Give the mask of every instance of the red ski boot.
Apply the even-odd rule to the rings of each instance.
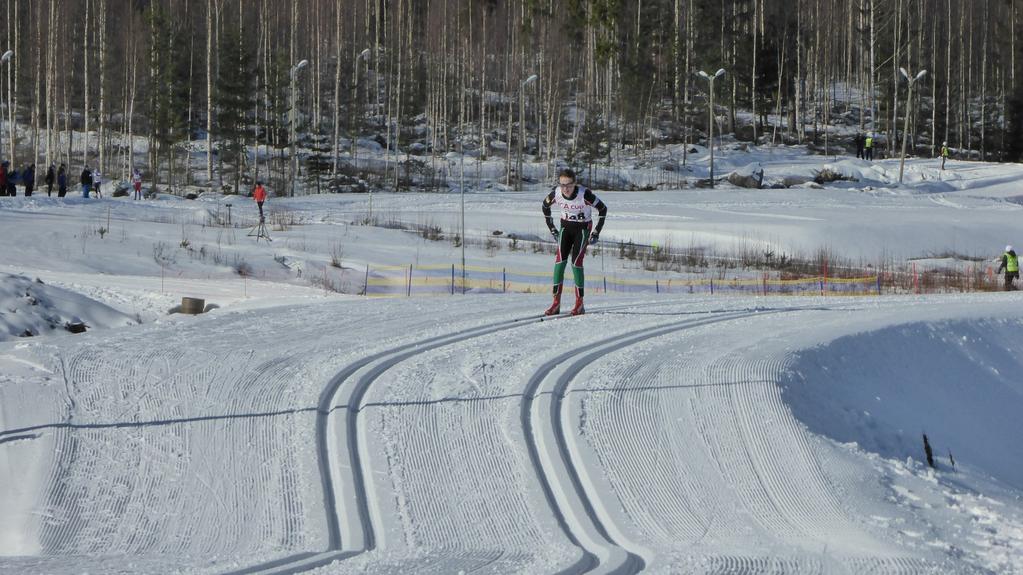
[[[544,311],[544,316],[552,316],[560,314],[560,296],[555,296],[552,305]]]
[[[575,305],[571,311],[571,315],[575,316],[579,315],[583,315],[585,313],[584,306],[582,298],[577,298],[575,304]]]

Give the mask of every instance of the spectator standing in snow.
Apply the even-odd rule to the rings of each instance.
[[[68,185],[68,181],[66,165],[62,163],[59,168],[57,175],[58,193],[58,197],[65,197],[67,192]]]
[[[56,176],[55,171],[55,167],[52,163],[48,168],[45,178],[45,183],[47,187],[47,193],[48,197],[52,196],[53,187],[55,182]]]
[[[93,184],[93,177],[92,173],[86,165],[82,172],[80,177],[80,181],[82,189],[83,198],[89,198],[90,191]]]
[[[873,134],[868,133],[864,141],[864,158],[869,161],[873,161],[873,153],[874,141]]]
[[[9,163],[5,161],[0,164],[0,196],[7,196],[7,189],[8,169]]]
[[[35,178],[35,165],[30,163],[23,171],[23,176],[22,178],[25,189],[25,197],[31,197],[34,190]]]
[[[256,187],[254,188],[252,196],[259,210],[260,222],[264,221],[263,205],[267,197],[267,193],[261,181],[257,181]]]
[[[97,170],[98,171],[93,172],[93,187],[97,198],[102,200],[102,193],[101,189],[102,179],[101,173]]]
[[[1009,291],[1018,289],[1013,285],[1013,281],[1019,277],[1019,268],[1018,259],[1012,245],[1006,245],[1004,254],[1001,259],[1001,263],[997,273],[1001,274],[1003,270],[1005,271],[1004,280],[1004,290]]]
[[[133,200],[142,200],[141,188],[142,190],[142,176],[138,168],[134,168],[132,175],[132,183],[134,191]]]
[[[940,154],[941,158],[941,170],[944,170],[945,168],[946,159],[948,159],[950,155],[950,152],[946,142],[942,143]]]
[[[864,138],[863,134],[858,132],[855,137],[856,154],[856,158],[861,159],[864,157]]]
[[[10,169],[8,173],[7,182],[7,194],[12,197],[16,197],[16,185],[20,176],[20,175],[16,169]]]
[[[598,241],[599,234],[604,224],[607,211],[606,205],[589,189],[576,183],[575,173],[570,169],[565,168],[558,172],[558,185],[542,200],[542,211],[547,225],[558,244],[553,279],[553,303],[543,314],[547,316],[559,314],[564,275],[567,265],[571,262],[576,299],[571,315],[579,315],[584,313],[584,287],[585,283],[583,263],[587,245]],[[555,203],[559,205],[561,212],[561,230],[556,229],[551,213],[551,206]],[[592,208],[596,208],[600,216],[594,228],[591,214]]]

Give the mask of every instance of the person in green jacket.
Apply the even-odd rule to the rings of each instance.
[[[873,159],[874,138],[872,133],[868,133],[865,139],[864,146],[865,159],[869,161]]]
[[[1018,289],[1013,284],[1014,280],[1019,278],[1019,266],[1017,256],[1011,245],[1006,245],[1004,254],[1001,259],[1001,264],[997,271],[1000,275],[1004,269],[1005,273],[1004,278],[1004,290],[1009,291]]]
[[[940,151],[941,163],[941,170],[945,170],[945,164],[950,155],[950,151],[947,145],[947,141],[942,143],[942,146]]]

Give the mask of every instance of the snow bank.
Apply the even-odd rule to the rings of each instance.
[[[784,395],[794,414],[813,431],[843,443],[854,443],[885,458],[925,460],[922,435],[926,432],[940,468],[950,470],[950,452],[958,465],[977,468],[999,480],[1018,488],[1023,487],[1023,450],[1018,441],[1023,431],[1019,416],[1023,387],[1018,376],[1023,369],[1023,359],[1017,351],[1023,347],[1023,324],[1022,320],[977,319],[930,323],[913,323],[845,337],[801,353],[791,368]]]
[[[63,334],[70,326],[83,324],[89,328],[102,328],[135,324],[131,317],[101,303],[71,291],[44,284],[38,279],[32,280],[25,276],[0,273],[0,341],[31,336]]]

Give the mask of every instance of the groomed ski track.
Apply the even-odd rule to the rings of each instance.
[[[55,375],[45,394],[55,407],[51,422],[3,422],[0,439],[30,437],[58,453],[41,486],[54,516],[40,523],[41,561],[13,563],[14,572],[59,572],[64,567],[87,565],[108,572],[145,572],[174,556],[186,572],[237,573],[361,572],[474,573],[535,572],[568,573],[933,573],[947,567],[926,551],[907,549],[876,535],[844,498],[852,488],[834,471],[847,463],[791,419],[776,384],[786,356],[753,350],[772,334],[772,316],[801,313],[810,321],[858,309],[860,302],[774,299],[762,307],[665,299],[593,306],[587,316],[538,322],[536,298],[471,298],[448,326],[437,325],[436,315],[415,313],[426,303],[396,302],[379,311],[364,305],[299,306],[266,314],[238,314],[195,320],[156,354],[117,355],[87,344],[61,349],[42,344],[25,352]],[[191,370],[189,358],[196,352],[219,357]],[[103,347],[130,345],[130,337],[113,336]],[[148,327],[142,336],[161,337],[160,327]],[[208,554],[228,558],[210,564]],[[99,473],[110,481],[87,481]]]

